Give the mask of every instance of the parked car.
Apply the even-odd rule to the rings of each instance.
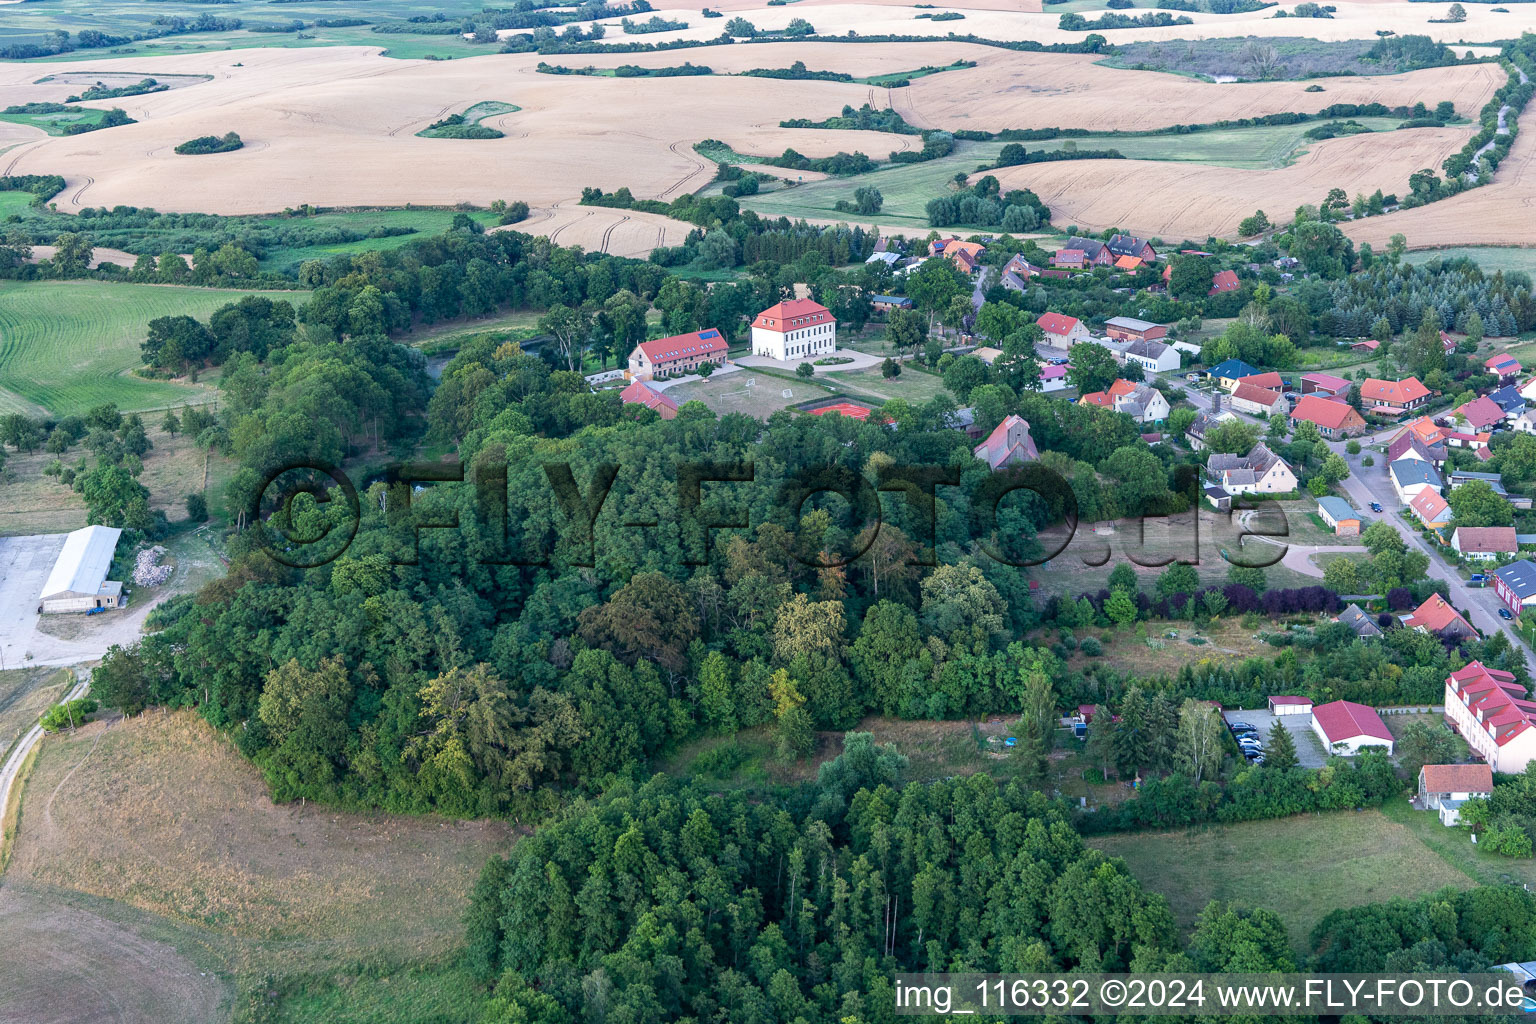
[[[1262,743],[1255,741],[1250,742],[1239,742],[1240,748],[1247,752],[1262,751],[1263,747]]]
[[[1233,722],[1228,726],[1233,732],[1244,731],[1248,731],[1257,732],[1256,727],[1246,722]]]
[[[1262,753],[1252,755],[1249,759],[1252,764],[1261,765],[1265,763],[1265,759]]]
[[[1371,502],[1370,505],[1371,510],[1376,513],[1383,513],[1383,506],[1378,502]]]
[[[1474,573],[1469,578],[1469,583],[1480,584],[1485,583],[1487,578],[1485,573]]]
[[[1512,620],[1513,616],[1509,610],[1505,608],[1501,608],[1497,610],[1500,617],[1506,620]]]

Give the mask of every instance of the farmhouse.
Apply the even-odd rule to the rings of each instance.
[[[1008,415],[987,438],[973,449],[973,454],[987,463],[994,471],[1004,466],[1037,460],[1039,455],[1031,436],[1028,422],[1017,415]]]
[[[1256,368],[1239,359],[1234,358],[1225,361],[1211,368],[1209,372],[1210,377],[1218,382],[1219,386],[1229,392],[1235,389],[1241,378],[1257,375],[1260,371]]]
[[[1207,468],[1208,479],[1231,495],[1250,493],[1283,494],[1297,490],[1298,481],[1290,466],[1264,444],[1258,443],[1244,456],[1216,453],[1209,457]]]
[[[827,308],[807,298],[780,302],[759,313],[751,327],[752,354],[781,361],[830,354],[836,351],[836,320]]]
[[[1343,378],[1323,373],[1309,373],[1301,376],[1300,381],[1301,394],[1317,394],[1325,396],[1336,395],[1347,395],[1350,389],[1350,382]]]
[[[1315,425],[1324,437],[1346,437],[1365,428],[1364,420],[1357,411],[1345,403],[1323,398],[1316,395],[1303,395],[1290,413],[1290,419],[1293,425],[1302,422],[1310,422]]]
[[[1437,470],[1429,463],[1416,459],[1401,459],[1390,465],[1389,474],[1394,489],[1403,505],[1407,505],[1423,490],[1427,488],[1438,489],[1443,486],[1443,482]]]
[[[981,256],[985,251],[985,247],[982,243],[964,241],[954,238],[935,240],[930,246],[930,255],[942,255],[952,261],[958,269],[967,274],[973,273],[979,264]]]
[[[1479,634],[1439,593],[1434,593],[1410,614],[1401,617],[1404,626],[1417,631],[1437,635],[1455,635],[1475,638]]]
[[[1536,755],[1536,703],[1529,700],[1524,686],[1516,682],[1512,673],[1486,667],[1481,662],[1475,661],[1447,677],[1443,700],[1446,720],[1468,745],[1494,771],[1513,774],[1522,772]]]
[[[1511,612],[1518,616],[1525,608],[1536,606],[1536,564],[1526,558],[1494,570],[1493,577],[1495,593]]]
[[[1271,714],[1276,717],[1310,715],[1313,709],[1313,701],[1309,698],[1298,696],[1271,695],[1268,699],[1268,707]]]
[[[1474,430],[1482,431],[1502,422],[1504,418],[1504,411],[1488,396],[1481,396],[1458,407],[1450,416],[1454,421],[1463,422]]]
[[[1137,340],[1129,343],[1122,354],[1123,361],[1140,365],[1145,371],[1162,372],[1177,370],[1181,364],[1180,352],[1156,340]]]
[[[1266,417],[1284,408],[1283,399],[1279,392],[1244,383],[1240,383],[1232,394],[1231,405],[1234,410],[1256,416]]]
[[[1087,264],[1086,254],[1082,251],[1077,249],[1062,249],[1054,252],[1049,261],[1053,267],[1068,269],[1084,269]]]
[[[1192,451],[1199,451],[1207,447],[1205,440],[1207,432],[1225,423],[1236,421],[1237,417],[1232,413],[1221,410],[1199,412],[1185,432],[1186,440]]]
[[[1146,262],[1155,261],[1158,257],[1156,251],[1150,243],[1136,236],[1117,234],[1113,234],[1105,245],[1112,254],[1117,257],[1130,257]]]
[[[1131,317],[1117,316],[1106,321],[1105,330],[1109,337],[1126,341],[1159,341],[1167,336],[1167,326]]]
[[[1484,362],[1485,371],[1499,377],[1502,382],[1511,382],[1522,372],[1521,364],[1512,356],[1506,352],[1493,355],[1487,358]]]
[[[1214,275],[1213,282],[1208,294],[1213,295],[1236,290],[1241,286],[1235,270],[1221,270]]]
[[[636,379],[620,392],[620,399],[625,404],[637,404],[656,411],[664,421],[677,417],[678,407],[675,401],[643,380]]]
[[[1345,623],[1360,639],[1378,637],[1382,635],[1382,631],[1374,619],[1357,604],[1351,603],[1335,617],[1335,621]]]
[[[677,373],[691,373],[705,362],[725,364],[728,345],[717,329],[710,329],[640,343],[629,354],[627,376],[633,380],[648,380]]]
[[[1353,702],[1340,700],[1318,706],[1313,709],[1313,729],[1329,751],[1347,756],[1356,754],[1366,747],[1384,747],[1389,756],[1393,750],[1393,742],[1391,734],[1374,708]]]
[[[1000,277],[1000,284],[1006,289],[1022,293],[1028,290],[1027,278],[1009,270],[1005,270]]]
[[[1486,764],[1455,764],[1451,765],[1423,765],[1418,776],[1418,804],[1422,805],[1421,809],[1436,810],[1443,825],[1453,826],[1459,823],[1461,804],[1474,797],[1487,798],[1491,795],[1493,786],[1492,769]]]
[[[1380,414],[1396,414],[1421,406],[1430,396],[1430,391],[1414,376],[1394,381],[1368,378],[1361,384],[1361,400],[1371,411]]]
[[[1046,345],[1061,349],[1070,349],[1073,345],[1094,340],[1088,328],[1077,318],[1054,312],[1047,312],[1039,317],[1035,323],[1044,331]]]
[[[1431,488],[1426,488],[1416,495],[1409,504],[1410,511],[1426,528],[1436,531],[1449,525],[1452,519],[1452,514],[1448,504],[1437,491]]]
[[[1451,545],[1457,552],[1470,559],[1483,560],[1495,560],[1502,556],[1515,554],[1518,549],[1515,527],[1458,527],[1453,534]]]
[[[40,594],[40,613],[90,612],[99,609],[123,607],[124,603],[122,582],[106,580],[120,535],[121,529],[92,525],[72,532],[66,536],[65,542]]]
[[[1004,267],[1004,274],[1014,274],[1021,278],[1027,279],[1041,275],[1041,269],[1032,264],[1021,254],[1015,254]]]
[[[1063,249],[1081,252],[1084,256],[1085,265],[1096,266],[1112,266],[1115,256],[1104,243],[1093,239],[1075,236],[1066,239],[1063,245]]]
[[[1330,495],[1317,500],[1319,517],[1339,536],[1358,536],[1362,527],[1359,514],[1345,499]]]

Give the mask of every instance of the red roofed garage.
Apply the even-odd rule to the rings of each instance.
[[[1340,700],[1318,706],[1313,709],[1313,728],[1327,749],[1334,753],[1347,756],[1357,754],[1365,747],[1383,747],[1389,755],[1393,750],[1392,735],[1374,708],[1353,702]]]

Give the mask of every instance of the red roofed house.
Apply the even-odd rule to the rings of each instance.
[[[1302,396],[1289,415],[1293,424],[1305,421],[1314,423],[1325,437],[1344,437],[1364,429],[1366,425],[1359,413],[1346,403],[1326,399],[1314,394]]]
[[[1501,423],[1504,417],[1504,411],[1487,396],[1481,396],[1458,407],[1452,415],[1453,419],[1459,417],[1474,430],[1481,431],[1497,423]]]
[[[1330,752],[1347,756],[1356,754],[1366,747],[1384,747],[1389,756],[1393,749],[1392,735],[1373,707],[1341,700],[1317,706],[1313,710],[1313,729]]]
[[[1268,704],[1270,712],[1274,717],[1311,714],[1313,709],[1313,701],[1309,698],[1298,696],[1271,695],[1268,699]]]
[[[1350,347],[1352,351],[1369,352],[1375,352],[1380,346],[1380,341],[1373,339],[1361,339],[1352,343]]]
[[[658,412],[662,419],[669,420],[676,417],[678,410],[676,402],[644,381],[636,379],[620,393],[621,401],[626,404],[638,404]]]
[[[710,329],[640,343],[629,354],[627,375],[633,380],[647,380],[676,373],[690,373],[706,362],[722,365],[726,362],[727,343],[718,330]]]
[[[1121,256],[1115,260],[1114,267],[1119,270],[1126,271],[1133,271],[1141,267],[1144,261],[1141,258],[1132,256]]]
[[[1414,376],[1396,381],[1389,381],[1368,377],[1361,385],[1361,402],[1367,406],[1383,406],[1393,411],[1409,410],[1423,404],[1430,396],[1430,390]]]
[[[1478,560],[1494,560],[1503,555],[1513,555],[1518,551],[1515,527],[1464,527],[1457,527],[1452,537],[1451,546],[1465,557]]]
[[[1238,378],[1238,383],[1273,391],[1280,392],[1284,387],[1284,380],[1277,371],[1269,371]]]
[[[1439,334],[1443,350],[1447,356],[1455,352],[1458,345],[1457,341],[1448,333],[1442,330]]]
[[[1500,353],[1489,357],[1484,364],[1486,371],[1499,376],[1501,383],[1509,383],[1522,372],[1521,364],[1512,356],[1507,353]]]
[[[1486,764],[1453,764],[1449,765],[1423,765],[1419,773],[1417,805],[1437,811],[1443,825],[1450,826],[1458,824],[1460,819],[1459,808],[1467,800],[1474,797],[1487,798],[1491,795],[1493,785],[1492,768]]]
[[[1234,410],[1252,415],[1266,417],[1283,408],[1281,395],[1279,391],[1239,382],[1231,397],[1230,404]]]
[[[937,239],[930,244],[930,255],[943,255],[951,260],[959,269],[968,274],[973,273],[979,264],[981,255],[985,252],[985,247],[982,243],[963,241],[955,238]]]
[[[1324,396],[1331,395],[1347,394],[1350,388],[1350,382],[1343,378],[1323,373],[1311,373],[1302,375],[1300,379],[1301,391],[1303,395],[1316,393]]]
[[[1061,313],[1047,312],[1039,317],[1036,322],[1045,334],[1045,344],[1056,348],[1067,349],[1076,344],[1093,340],[1093,336],[1087,327],[1076,318]]]
[[[1053,267],[1073,269],[1083,269],[1086,264],[1086,254],[1081,250],[1071,249],[1058,250],[1048,259]]]
[[[797,360],[834,353],[836,349],[836,320],[827,308],[807,298],[781,302],[762,311],[753,322],[751,330],[752,354],[782,361]]]
[[[1474,753],[1485,761],[1494,771],[1512,774],[1521,773],[1536,755],[1536,703],[1529,700],[1525,688],[1515,681],[1512,673],[1488,668],[1480,662],[1473,662],[1447,677],[1444,696],[1445,718],[1455,731],[1462,736]]]
[[[1441,528],[1448,526],[1453,518],[1448,504],[1434,488],[1425,488],[1416,495],[1409,504],[1410,511],[1425,527],[1437,533],[1443,544],[1444,538],[1440,532]]]
[[[1004,466],[1038,459],[1039,455],[1031,436],[1028,422],[1017,415],[1008,415],[987,438],[973,449],[973,455],[987,462],[994,471]]]
[[[1235,271],[1229,270],[1223,270],[1217,272],[1214,276],[1212,285],[1208,293],[1212,295],[1236,290],[1241,286]]]
[[[1402,617],[1403,624],[1407,627],[1422,632],[1434,634],[1442,634],[1449,629],[1460,635],[1474,638],[1478,636],[1476,630],[1440,594],[1434,593],[1410,614]]]

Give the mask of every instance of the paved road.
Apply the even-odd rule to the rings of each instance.
[[[8,805],[10,794],[24,760],[41,739],[44,734],[40,724],[34,724],[30,730],[22,737],[3,766],[0,766],[0,817]],[[66,701],[83,697],[88,690],[90,678],[88,669],[77,669],[77,682],[62,699]]]

